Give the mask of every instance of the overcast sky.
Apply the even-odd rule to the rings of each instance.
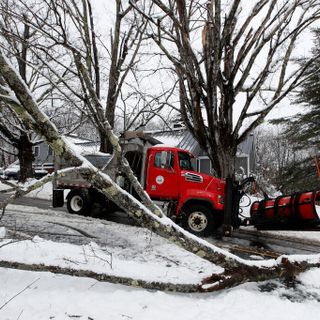
[[[97,31],[102,35],[102,40],[108,42],[110,38],[109,37],[110,29],[114,20],[115,2],[114,0],[91,0],[93,5]],[[269,114],[268,119],[281,117],[284,116],[289,116],[297,113],[303,111],[302,107],[296,105],[292,99],[286,98]],[[296,48],[296,53],[301,56],[309,54],[312,43],[312,38],[310,34],[305,33],[300,39]],[[250,7],[249,2],[243,0],[243,6],[241,15],[245,17]],[[243,98],[240,96],[237,100],[237,105],[242,105]],[[236,106],[235,111],[235,118],[240,112],[240,108]],[[230,3],[230,0],[225,0],[226,3]],[[250,1],[251,5],[256,2]],[[259,62],[258,60],[257,67],[258,67]]]

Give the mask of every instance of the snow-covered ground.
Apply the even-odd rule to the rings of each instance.
[[[48,182],[40,188],[31,192],[26,195],[27,197],[36,198],[47,200],[51,200],[52,198],[52,183],[50,182]],[[0,191],[11,189],[11,187],[5,184],[0,182]],[[9,183],[17,184],[17,182],[15,181],[10,180]],[[31,182],[33,181],[32,179]]]
[[[204,277],[208,277],[213,273],[218,273],[224,270],[208,262],[177,247],[173,247],[166,241],[153,234],[154,239],[147,239],[145,234],[137,234],[137,227],[125,226],[127,233],[127,242],[129,247],[135,241],[134,237],[138,238],[142,245],[137,244],[137,248],[133,248],[134,256],[130,253],[125,254],[126,250],[120,247],[126,243],[118,237],[119,246],[99,246],[93,241],[89,241],[84,245],[78,245],[67,243],[55,242],[43,239],[37,236],[32,239],[22,241],[6,240],[0,241],[0,256],[2,260],[27,264],[41,264],[47,266],[54,266],[62,268],[67,268],[75,270],[88,270],[96,273],[151,282],[168,282],[178,284],[199,284]],[[4,234],[3,229],[0,228],[0,234]],[[123,236],[123,232],[120,229],[119,233]],[[168,253],[164,253],[167,249]]]
[[[1,285],[0,294],[0,319],[7,320],[23,319],[27,320],[44,319],[62,320],[66,319],[95,320],[121,320],[125,319],[146,320],[193,320],[197,319],[206,320],[218,319],[241,320],[253,319],[257,320],[278,319],[299,320],[303,319],[314,320],[319,319],[320,303],[320,275],[319,270],[311,270],[300,276],[301,284],[297,284],[296,288],[289,289],[277,281],[259,284],[255,283],[249,283],[236,288],[213,294],[177,294],[132,288],[119,285],[98,282],[91,279],[24,271],[4,269],[0,269],[0,281]],[[25,289],[21,294],[9,301],[12,297]],[[1,306],[8,301],[7,305],[1,308]]]
[[[292,285],[285,284],[280,281],[270,281],[262,283],[249,283],[216,293],[196,294],[179,294],[141,289],[103,282],[87,278],[80,278],[44,272],[34,272],[0,268],[0,319],[8,320],[19,319],[92,319],[96,320],[101,319],[173,319],[235,319],[239,320],[252,318],[257,319],[319,319],[320,307],[320,269],[313,269],[300,275],[297,282]],[[120,254],[119,248],[112,251],[113,243],[108,247],[101,247],[93,242],[83,245],[78,245],[48,241],[37,236],[32,239],[5,245],[8,241],[5,228],[0,228],[0,260],[12,261],[31,264],[39,264],[84,270],[90,270],[100,273],[152,281],[194,284],[214,272],[218,272],[219,268],[170,244],[164,242],[154,234],[146,237],[133,226],[122,226],[110,225],[109,238],[121,238],[125,235],[128,246],[139,242],[140,247],[136,254],[129,254],[130,248],[125,248],[126,255]],[[51,187],[48,183],[42,190],[36,192],[31,196],[48,199],[51,193]],[[40,209],[19,207],[26,212],[41,213]],[[20,206],[13,206],[8,211],[16,209]],[[90,218],[82,218],[84,223]],[[319,236],[314,232],[313,239]]]

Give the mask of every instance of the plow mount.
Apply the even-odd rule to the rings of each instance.
[[[285,195],[274,198],[269,198],[267,194],[263,191],[265,199],[253,202],[250,209],[250,218],[240,219],[240,200],[245,193],[246,186],[256,181],[253,177],[245,178],[241,183],[236,182],[232,179],[226,179],[226,203],[224,211],[224,229],[223,231],[225,236],[230,236],[233,230],[238,229],[241,225],[246,226],[253,226],[261,230],[284,230],[307,231],[320,231],[320,190],[299,192],[289,195]]]

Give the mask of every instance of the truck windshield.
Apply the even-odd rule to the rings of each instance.
[[[194,171],[191,160],[191,156],[187,153],[183,152],[178,152],[179,163],[180,169],[185,170],[190,170]]]

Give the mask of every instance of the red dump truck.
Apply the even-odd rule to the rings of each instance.
[[[245,184],[252,181],[251,177],[241,184],[218,178],[205,174],[196,172],[193,168],[194,156],[188,151],[176,148],[159,145],[152,146],[147,142],[136,137],[125,141],[123,145],[124,153],[141,184],[152,199],[162,201],[167,204],[167,215],[180,222],[184,228],[197,235],[204,236],[210,234],[212,230],[218,228],[224,222],[235,228],[239,226],[243,220],[239,219],[239,203]],[[266,225],[269,227],[273,224],[305,223],[314,226],[319,224],[319,219],[314,207],[320,198],[319,192],[314,193],[304,193],[292,198],[280,198],[253,203],[251,211],[251,218],[246,220],[245,224],[252,224],[262,227]],[[66,198],[68,211],[77,214],[89,214],[92,207],[98,205],[111,210],[116,206],[78,175],[74,173],[69,173],[55,181],[54,186],[53,207],[63,206],[63,189],[71,189]],[[110,155],[101,154],[85,155],[96,167],[101,168],[110,160]],[[119,171],[115,179],[120,186],[133,194],[130,185]],[[58,163],[56,169],[64,166]]]
[[[135,151],[127,151],[126,156],[132,165],[135,173],[146,191],[153,200],[157,200],[167,203],[168,216],[174,216],[180,220],[185,228],[196,234],[203,235],[207,235],[211,230],[220,226],[223,221],[224,197],[225,181],[202,173],[195,172],[193,168],[193,161],[194,157],[190,152],[177,148],[161,146],[154,146],[147,148],[145,153],[140,154]],[[56,179],[54,193],[60,190],[67,189],[71,189],[67,196],[67,208],[70,213],[87,214],[93,205],[103,203],[103,206],[115,207],[98,192],[79,176],[75,173],[68,173],[63,177]],[[96,155],[86,155],[87,159],[100,168],[107,162],[109,158],[100,154]],[[120,173],[116,178],[119,185],[131,193],[130,186]],[[55,202],[53,206],[58,206]],[[57,199],[56,195],[52,198]]]

